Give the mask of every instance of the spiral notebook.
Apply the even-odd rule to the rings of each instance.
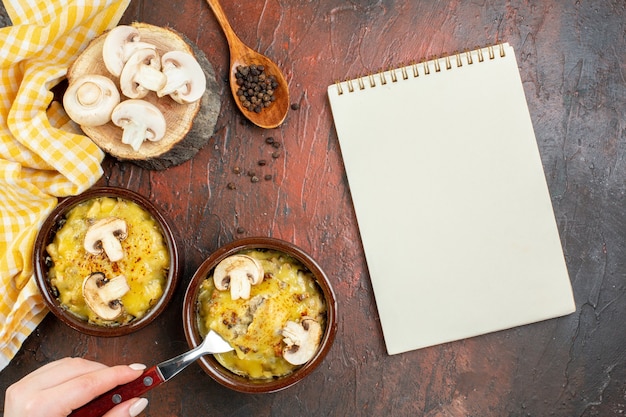
[[[575,311],[574,299],[548,189],[513,48],[505,43],[436,59],[329,85],[328,94],[388,353],[393,354],[458,340],[565,315]]]

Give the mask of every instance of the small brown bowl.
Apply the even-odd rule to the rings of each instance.
[[[35,241],[33,260],[36,282],[46,305],[55,316],[68,326],[80,332],[94,336],[111,337],[129,334],[146,326],[162,313],[172,298],[179,279],[181,260],[175,237],[175,231],[156,207],[146,198],[128,189],[113,187],[94,187],[78,195],[66,198],[61,201],[44,221]],[[170,262],[163,292],[157,303],[142,317],[127,324],[112,326],[98,325],[84,320],[67,310],[56,296],[48,275],[50,257],[46,248],[52,241],[56,233],[65,221],[68,212],[78,204],[98,197],[112,197],[134,202],[148,212],[159,223],[170,257]]]
[[[203,340],[198,327],[198,321],[197,300],[202,282],[208,277],[219,262],[227,257],[247,249],[262,249],[275,250],[289,255],[299,261],[313,274],[325,300],[326,306],[326,323],[318,350],[309,361],[289,374],[284,376],[270,379],[253,379],[238,375],[221,365],[213,355],[207,355],[199,359],[199,364],[208,375],[220,384],[238,392],[258,394],[276,392],[292,386],[302,380],[320,365],[329,351],[334,341],[337,329],[337,306],[335,296],[328,278],[314,259],[295,245],[275,238],[265,237],[250,237],[234,241],[220,248],[209,256],[200,266],[192,278],[185,294],[183,312],[183,324],[186,338],[191,349],[198,346]]]

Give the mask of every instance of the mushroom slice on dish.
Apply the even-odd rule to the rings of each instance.
[[[161,89],[166,85],[167,79],[166,75],[161,72],[161,65],[159,57],[156,51],[152,49],[145,48],[137,50],[133,53],[123,67],[120,77],[120,89],[125,96],[132,99],[137,99],[145,97],[149,91],[157,91]]]
[[[89,227],[85,235],[84,242],[84,249],[89,253],[96,255],[104,251],[111,262],[115,262],[121,260],[124,254],[120,241],[127,237],[127,225],[125,220],[115,217],[107,217],[97,221]]]
[[[140,41],[140,33],[138,29],[131,26],[121,25],[112,29],[107,33],[103,44],[102,53],[102,58],[106,68],[114,76],[119,77],[125,64],[133,53],[140,49],[149,49],[156,50],[156,45],[149,43]]]
[[[111,117],[113,123],[123,129],[122,142],[131,146],[133,150],[138,151],[145,140],[158,141],[162,139],[166,131],[166,122],[165,118],[161,112],[155,105],[143,100],[130,99],[122,102],[114,109]]]
[[[108,280],[102,272],[97,272],[88,276],[83,282],[83,296],[87,305],[97,316],[104,320],[114,320],[122,314],[123,310],[120,299],[130,290],[126,279],[124,275],[119,275]]]
[[[114,82],[105,76],[93,74],[88,74],[79,77],[72,82],[68,87],[63,97],[63,102],[64,108],[70,118],[75,122],[82,126],[100,126],[108,123],[111,119],[111,114],[116,105],[120,103],[120,95]]]
[[[254,258],[247,255],[241,255],[240,254],[230,256],[222,260],[215,268],[213,275],[214,286],[219,290],[225,290],[230,289],[231,298],[234,300],[239,299],[250,299],[250,294],[251,286],[259,283],[263,280],[264,272],[262,265]]]
[[[171,51],[164,54],[161,59],[162,72],[164,73],[167,79],[166,85],[156,93],[160,97],[168,95],[177,102],[181,104],[186,104],[194,102],[200,99],[203,95],[206,88],[206,77],[200,65],[193,55],[180,51]]]
[[[317,351],[320,344],[322,333],[321,325],[317,321],[312,318],[304,316],[299,324],[293,321],[288,321],[285,325],[281,332],[284,337],[283,341],[286,345],[283,351],[283,356],[286,361],[294,365],[301,365],[309,361]]]

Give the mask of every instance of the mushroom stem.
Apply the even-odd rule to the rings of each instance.
[[[121,244],[118,239],[103,239],[102,242],[103,249],[109,258],[110,262],[117,262],[123,258],[123,249]]]
[[[109,280],[105,285],[100,288],[101,295],[103,300],[111,301],[120,299],[123,296],[130,290],[125,275],[119,275]]]
[[[124,275],[119,275],[108,280],[102,272],[96,272],[86,277],[83,283],[83,296],[87,305],[100,318],[106,320],[113,320],[121,315],[123,310],[119,299],[131,290]]]
[[[158,97],[162,97],[173,93],[185,87],[188,83],[188,79],[183,72],[178,70],[174,65],[169,65],[168,68],[164,68],[163,71],[167,78],[167,82],[165,86],[161,89],[157,91]]]
[[[95,83],[90,81],[85,83],[78,87],[76,94],[77,101],[84,106],[92,106],[100,101],[103,93],[101,88]]]
[[[138,151],[140,147],[149,134],[147,123],[140,120],[134,120],[128,119],[121,123],[121,126],[123,130],[122,139],[122,143],[130,145],[133,149],[133,150]]]
[[[120,77],[120,89],[125,96],[132,99],[137,99],[145,97],[149,91],[156,91],[162,88],[166,84],[167,80],[166,76],[161,71],[161,63],[158,55],[156,51],[151,49],[139,49],[132,55],[124,65]]]
[[[141,65],[138,70],[137,81],[142,88],[152,91],[157,91],[161,89],[166,84],[167,80],[163,73],[156,67],[151,65]]]
[[[251,284],[248,272],[244,270],[233,270],[231,273],[230,289],[232,298],[233,300],[238,298],[245,299],[249,299],[250,295],[251,288]]]

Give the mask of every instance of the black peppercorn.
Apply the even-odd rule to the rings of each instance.
[[[249,66],[237,66],[235,74],[236,82],[239,87],[237,94],[244,108],[259,113],[265,108],[270,106],[275,100],[275,90],[278,85],[275,76],[266,74],[264,66],[252,64]]]

